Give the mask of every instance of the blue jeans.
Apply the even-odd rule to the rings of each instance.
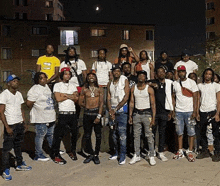
[[[191,118],[192,112],[176,112],[176,131],[178,136],[179,136],[183,135],[184,131],[184,124],[186,124],[187,130],[188,137],[189,136],[195,136],[195,125],[192,125],[191,122]]]
[[[35,126],[36,137],[35,138],[35,155],[39,157],[41,157],[43,155],[43,151],[42,147],[45,135],[48,142],[50,148],[51,148],[53,140],[53,136],[54,130],[55,122],[53,122],[49,124],[49,126],[46,125],[46,123],[36,123]]]
[[[113,130],[112,135],[113,140],[114,144],[114,148],[116,152],[116,153],[120,152],[120,154],[125,155],[126,153],[126,147],[127,131],[127,127],[128,115],[125,113],[121,112],[116,114],[115,122],[116,124]],[[118,143],[118,139],[120,144],[120,148],[119,150]]]

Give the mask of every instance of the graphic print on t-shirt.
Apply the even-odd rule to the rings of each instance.
[[[53,110],[54,108],[54,101],[51,97],[51,95],[44,95],[48,98],[47,99],[46,101],[47,105],[44,110]]]
[[[44,63],[43,70],[50,70],[51,68],[51,62],[44,62],[43,65]]]

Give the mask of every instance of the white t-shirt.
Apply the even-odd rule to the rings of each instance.
[[[179,82],[179,80],[175,81],[174,81],[173,85],[173,89],[176,95],[176,104],[175,111],[180,112],[192,112],[193,110],[193,97],[188,97],[183,95],[182,93],[181,86]],[[188,78],[184,81],[182,81],[182,86],[192,91],[193,93],[198,91],[198,88],[194,80]]]
[[[213,82],[214,83],[210,83],[206,84],[207,83],[202,83],[198,84],[198,87],[201,94],[200,103],[201,103],[200,107],[200,111],[203,112],[209,112],[217,109],[217,102],[216,93],[220,91],[220,84]]]
[[[33,123],[47,123],[54,122],[56,119],[56,114],[54,108],[54,101],[52,98],[52,93],[48,85],[43,86],[38,84],[33,86],[32,86],[30,90],[28,91],[27,96],[27,100],[32,101],[30,102],[35,102],[30,112],[30,122]]]
[[[98,84],[100,85],[104,85],[106,86],[108,84],[109,80],[109,72],[111,71],[112,67],[112,63],[111,63],[108,61],[104,62],[106,61],[101,61],[97,62],[97,61],[93,63],[92,68],[92,69],[96,71],[97,78],[98,80]]]
[[[79,58],[76,64],[75,60],[71,61],[70,60],[71,65],[72,66],[70,66],[66,64],[65,65],[65,61],[62,62],[60,66],[59,72],[61,72],[61,69],[65,67],[70,67],[72,74],[73,75],[71,79],[70,78],[70,83],[72,83],[77,87],[79,86],[77,78],[73,69],[71,68],[73,67],[78,70],[76,70],[76,71],[78,75],[82,74],[82,71],[87,70],[86,65],[84,61],[80,59]]]
[[[18,92],[17,90],[15,95],[11,93],[8,89],[5,89],[0,95],[0,104],[4,104],[5,106],[5,111],[4,113],[6,117],[6,122],[7,120],[8,125],[11,125],[22,122],[23,120],[21,109],[21,104],[25,103],[24,102],[22,95],[19,91]]]
[[[55,93],[56,92],[67,94],[74,94],[72,93],[77,92],[77,89],[75,85],[71,83],[70,83],[58,82],[60,83],[56,83],[54,86],[53,92]],[[75,105],[74,101],[73,101],[69,99],[66,100],[61,102],[58,102],[59,107],[59,111],[76,111],[75,106]]]
[[[186,74],[187,72],[186,76],[188,79],[188,75],[194,71],[194,70],[198,70],[198,66],[194,61],[190,60],[189,60],[186,62],[185,62],[181,60],[182,61],[177,62],[174,67],[175,70],[177,70],[177,67],[181,65],[184,65],[186,68]]]
[[[143,70],[147,72],[147,79],[150,80],[150,70],[149,63],[151,62],[148,61],[144,66],[143,64],[141,65],[142,69]]]

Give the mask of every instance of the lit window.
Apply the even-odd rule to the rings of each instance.
[[[91,36],[105,36],[106,34],[104,29],[91,29]]]
[[[12,53],[11,48],[2,48],[2,59],[11,59],[12,57]]]
[[[51,8],[52,6],[53,8],[53,1],[46,1],[45,3],[45,7]]]
[[[61,33],[61,45],[69,46],[70,45],[78,45],[78,32],[74,30],[62,30]]]
[[[93,58],[97,58],[98,56],[98,51],[96,50],[92,50],[91,53],[91,57]]]
[[[130,31],[128,30],[123,30],[122,33],[122,40],[130,40]]]

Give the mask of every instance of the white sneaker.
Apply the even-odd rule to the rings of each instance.
[[[126,163],[126,159],[124,159],[124,160],[120,162],[119,160],[119,165],[124,165]]]
[[[137,162],[141,160],[141,157],[136,155],[135,153],[133,157],[130,161],[129,164],[131,164],[131,165],[136,163]]]
[[[163,152],[159,153],[157,154],[159,154],[158,157],[160,159],[164,162],[168,161],[168,160],[167,156],[166,158]]]
[[[109,157],[109,160],[115,160],[119,157],[117,155],[113,155]]]
[[[61,150],[59,152],[60,156],[61,155],[65,154],[65,151]]]
[[[149,159],[151,167],[152,166],[156,165],[156,162],[154,157],[150,157]]]

